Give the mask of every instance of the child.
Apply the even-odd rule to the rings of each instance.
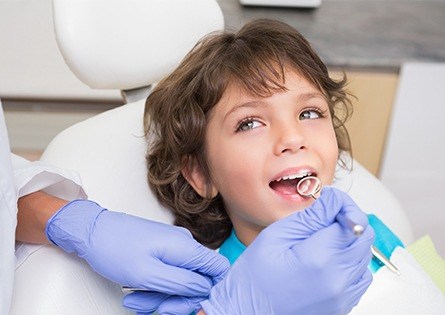
[[[146,130],[151,139],[149,153],[147,157],[149,183],[160,201],[174,212],[175,224],[188,228],[198,241],[214,249],[218,248],[232,263],[266,226],[294,212],[308,207],[314,199],[300,196],[295,189],[300,179],[309,176],[317,176],[325,186],[332,184],[337,163],[343,152],[352,153],[349,138],[344,123],[353,111],[345,89],[346,79],[335,81],[330,78],[326,67],[302,35],[291,27],[281,22],[263,19],[250,22],[237,33],[226,32],[210,35],[199,42],[174,72],[159,83],[146,102],[145,120]],[[389,254],[402,243],[385,227],[385,252]]]
[[[217,248],[229,236],[233,223],[237,236],[247,246],[263,228],[278,219],[308,206],[313,200],[299,197],[295,190],[297,180],[279,180],[286,176],[316,175],[326,186],[332,182],[340,151],[350,152],[350,144],[344,121],[352,109],[344,88],[346,81],[335,82],[329,77],[327,69],[305,39],[296,30],[285,24],[267,20],[257,20],[247,25],[236,35],[229,33],[211,36],[199,43],[172,75],[162,81],[148,99],[146,105],[146,124],[158,135],[148,156],[148,179],[158,198],[174,212],[177,224],[188,228],[197,240],[212,248]],[[264,195],[264,189],[272,196]]]

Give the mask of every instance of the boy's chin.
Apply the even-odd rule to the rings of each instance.
[[[275,220],[272,222],[270,223],[273,223],[280,220],[285,218],[297,212],[301,211],[305,209],[305,207],[303,207],[303,208],[290,211],[286,211],[281,214],[276,216]]]
[[[285,210],[281,213],[280,213],[276,216],[275,221],[278,221],[291,215],[297,212],[302,211],[311,206],[315,200],[313,198],[309,198],[307,203],[302,204],[297,206],[291,210]]]

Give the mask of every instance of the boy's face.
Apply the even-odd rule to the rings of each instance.
[[[308,174],[318,177],[325,186],[332,183],[338,156],[338,148],[336,138],[328,105],[322,93],[294,71],[286,73],[286,91],[276,93],[269,97],[263,98],[250,95],[234,84],[229,85],[222,98],[212,111],[207,127],[206,138],[206,152],[211,175],[214,195],[218,191],[221,195],[238,236],[243,243],[248,245],[264,227],[296,211],[304,209],[313,202],[313,198],[302,198],[296,191],[297,180],[286,179],[287,176],[298,177]]]

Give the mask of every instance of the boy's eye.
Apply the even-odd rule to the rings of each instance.
[[[245,131],[257,128],[263,125],[260,121],[253,119],[247,119],[240,122],[236,129],[236,131]]]
[[[300,120],[311,119],[316,119],[322,117],[322,115],[319,111],[315,110],[308,110],[301,112],[299,118]]]

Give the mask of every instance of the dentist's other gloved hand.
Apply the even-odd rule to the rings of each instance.
[[[74,252],[79,256],[86,260],[95,271],[105,277],[124,286],[144,289],[169,295],[173,294],[190,297],[197,296],[207,296],[212,286],[220,280],[230,267],[227,259],[195,241],[188,230],[126,214],[107,210],[93,202],[85,200],[75,200],[62,207],[48,222],[46,228],[46,234],[49,240],[69,253]]]
[[[372,281],[372,276],[367,267],[372,257],[370,249],[374,235],[372,228],[367,224],[367,217],[346,194],[333,188],[325,187],[321,193],[321,197],[308,208],[273,224],[261,232],[255,240],[245,251],[234,264],[225,279],[212,288],[209,299],[200,303],[207,314],[347,314],[358,302]],[[352,220],[365,227],[364,234],[358,238],[335,222],[338,212],[343,212]]]

